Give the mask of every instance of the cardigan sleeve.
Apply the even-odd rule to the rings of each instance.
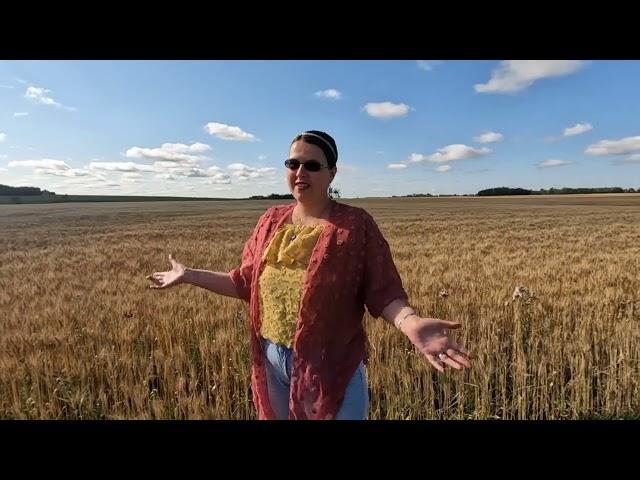
[[[364,274],[364,300],[369,313],[374,317],[379,317],[386,306],[394,300],[401,298],[407,299],[408,297],[403,287],[401,278],[394,263],[389,245],[373,218],[366,213],[365,224],[365,251]]]

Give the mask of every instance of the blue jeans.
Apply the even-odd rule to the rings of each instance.
[[[268,340],[262,338],[262,343],[266,358],[265,365],[270,404],[279,421],[288,419],[290,391],[290,383],[293,354],[293,350],[281,344],[275,344]],[[369,399],[367,383],[364,365],[361,361],[346,389],[343,402],[336,415],[335,420],[365,420],[367,416]]]

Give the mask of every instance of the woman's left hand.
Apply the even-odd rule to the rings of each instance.
[[[470,354],[467,350],[448,337],[447,332],[448,329],[457,329],[461,327],[461,323],[432,318],[424,318],[414,315],[409,317],[403,323],[401,330],[418,350],[423,353],[432,366],[440,372],[444,372],[444,366],[447,365],[458,370],[471,367],[469,359]]]

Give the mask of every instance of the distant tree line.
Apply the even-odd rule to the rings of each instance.
[[[7,196],[21,196],[44,195],[55,195],[55,193],[35,187],[14,187],[0,184],[0,195]]]
[[[519,188],[499,187],[479,191],[476,195],[481,196],[520,195],[548,195],[571,194],[620,193],[635,193],[640,192],[640,189],[615,187],[583,188],[570,188],[566,187],[562,188],[556,188],[533,190]]]
[[[403,196],[399,196],[393,195],[392,198],[396,198],[415,197],[431,197],[435,196],[429,193],[424,194],[422,193],[413,193],[415,194],[411,194]]]
[[[630,188],[625,189],[620,187],[611,187],[589,188],[569,188],[566,187],[558,189],[554,188],[547,189],[549,190],[542,189],[537,192],[534,192],[534,194],[580,194],[603,193],[636,193],[640,192],[640,188],[636,189]]]
[[[512,195],[531,195],[533,191],[529,190],[520,188],[498,187],[482,190],[477,193],[478,196],[489,196]]]
[[[267,196],[259,195],[255,195],[248,198],[250,199],[261,199],[259,200],[268,199],[292,199],[294,198],[292,194],[277,194],[273,193]]]
[[[427,194],[419,193],[413,193],[415,194],[401,195],[402,196],[393,195],[392,198],[408,198],[429,197],[471,197],[476,195],[472,194],[435,194],[425,193]]]
[[[267,196],[259,195],[255,195],[248,198],[253,200],[256,199],[262,200],[267,199],[269,200],[274,199],[294,199],[293,194],[279,194],[273,193]],[[331,186],[328,189],[328,195],[332,198],[340,198],[340,190]]]

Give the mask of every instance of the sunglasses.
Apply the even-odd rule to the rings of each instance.
[[[296,159],[287,159],[284,163],[286,167],[292,170],[297,170],[302,164],[306,171],[312,172],[316,172],[324,168],[330,168],[322,164],[318,161],[312,160],[305,162],[301,162]]]

